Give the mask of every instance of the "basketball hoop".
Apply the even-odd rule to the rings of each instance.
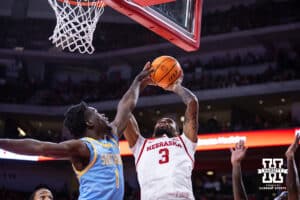
[[[104,11],[104,2],[100,0],[93,1],[91,0],[48,0],[55,13],[57,21],[55,28],[51,37],[48,37],[56,47],[63,49],[67,49],[71,52],[77,51],[82,54],[87,53],[92,54],[95,50],[92,43],[93,39],[93,34],[95,30],[98,20]]]

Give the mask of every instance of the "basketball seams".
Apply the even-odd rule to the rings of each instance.
[[[176,61],[174,64],[168,72],[164,74],[164,76],[156,83],[159,83],[171,72],[178,63]]]
[[[157,63],[155,70],[154,68],[153,76],[152,76],[155,81],[156,71],[157,73],[157,71],[163,63],[170,61],[173,61],[171,57],[168,57],[164,58],[158,65]]]
[[[174,80],[174,81],[168,84],[166,88],[173,84],[174,83],[175,83],[182,74],[182,70],[181,69],[178,75]]]

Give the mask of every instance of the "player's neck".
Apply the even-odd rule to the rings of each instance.
[[[87,137],[89,137],[97,140],[100,139],[104,139],[104,134],[99,134],[95,131],[91,130],[92,131],[87,131],[86,136]]]
[[[86,137],[89,137],[95,139],[104,139],[108,137],[111,133],[110,129],[109,131],[108,128],[98,128],[97,130],[95,129],[90,129],[86,131]]]

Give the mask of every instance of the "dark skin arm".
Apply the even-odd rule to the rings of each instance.
[[[298,134],[295,138],[294,142],[291,144],[285,154],[287,158],[287,164],[288,170],[287,181],[288,199],[291,200],[297,200],[300,198],[299,191],[300,186],[299,181],[298,172],[294,157],[299,145],[299,143],[300,135]]]
[[[248,199],[247,196],[244,186],[242,178],[241,166],[241,162],[244,158],[246,153],[247,148],[244,146],[244,142],[243,141],[239,141],[236,145],[235,148],[231,148],[231,154],[232,174],[232,182],[233,190],[234,200],[246,200]]]
[[[125,131],[124,129],[124,135],[125,137],[128,142],[130,148],[134,146],[135,145],[140,134],[140,132],[138,124],[133,114],[131,112],[130,115]],[[149,85],[155,85],[151,79],[150,77],[145,79],[144,80],[141,85],[140,90],[140,92],[144,90],[144,88],[148,86]]]
[[[65,142],[57,143],[47,142],[43,142],[38,140],[30,139],[0,139],[0,148],[16,153],[20,154],[31,155],[38,155],[54,157],[61,158],[84,157],[89,157],[89,152],[86,146],[82,141],[78,140],[70,140]]]
[[[124,95],[120,101],[118,105],[117,112],[116,116],[114,120],[111,124],[112,129],[113,133],[119,136],[119,138],[126,127],[126,126],[130,117],[130,114],[133,110],[135,108],[140,91],[140,88],[143,87],[144,83],[149,77],[150,73],[152,72],[150,62],[147,62],[142,72],[137,75],[134,80],[127,92]]]
[[[171,91],[172,91],[178,95],[183,101],[186,106],[185,114],[185,118],[183,126],[183,131],[186,136],[193,142],[197,142],[198,126],[198,119],[199,109],[198,100],[196,96],[188,89],[184,87],[181,85],[182,79],[181,77],[175,84],[168,88],[165,89]]]
[[[60,158],[66,158],[70,160],[74,165],[77,170],[82,170],[88,164],[89,160],[90,153],[86,145],[82,141],[78,140],[71,140],[59,143],[43,142],[38,140],[30,139],[0,139],[0,148],[16,153],[20,154],[31,155],[37,155],[53,157]]]
[[[135,145],[140,134],[140,130],[139,129],[138,124],[133,114],[131,114],[126,128],[124,132],[124,135],[126,139],[128,142],[130,148],[134,146]]]

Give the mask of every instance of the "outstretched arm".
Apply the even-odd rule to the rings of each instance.
[[[183,131],[186,136],[193,142],[197,142],[198,126],[198,117],[199,109],[198,100],[196,96],[188,89],[182,86],[180,82],[182,81],[177,82],[172,88],[170,88],[166,89],[172,91],[181,97],[186,106],[185,117],[185,118],[183,126]]]
[[[124,135],[129,144],[129,146],[130,148],[134,146],[136,143],[140,134],[140,131],[136,120],[133,114],[131,114],[126,128],[124,132]]]
[[[232,174],[232,182],[233,190],[234,200],[246,200],[248,199],[247,196],[244,186],[242,178],[241,166],[241,162],[244,158],[246,153],[247,148],[245,148],[244,143],[241,139],[236,145],[235,148],[231,148],[231,154]]]
[[[148,78],[150,73],[152,72],[150,68],[151,68],[150,62],[147,62],[142,72],[137,75],[134,80],[130,87],[124,95],[120,101],[118,105],[117,112],[116,116],[113,122],[112,121],[113,132],[119,136],[121,135],[123,131],[126,127],[130,114],[133,110],[135,108],[140,91],[140,88],[144,80]]]
[[[16,153],[20,154],[31,155],[38,155],[55,157],[64,158],[68,158],[77,156],[82,157],[87,157],[89,156],[89,152],[85,144],[79,140],[70,140],[65,142],[59,143],[43,142],[38,140],[30,139],[0,139],[0,148]]]
[[[300,189],[299,184],[300,186],[299,181],[298,172],[294,157],[296,152],[299,145],[299,144],[300,134],[296,135],[294,142],[291,144],[285,154],[287,158],[287,163],[288,171],[287,180],[288,198],[290,200],[297,200],[300,198],[299,189]]]

